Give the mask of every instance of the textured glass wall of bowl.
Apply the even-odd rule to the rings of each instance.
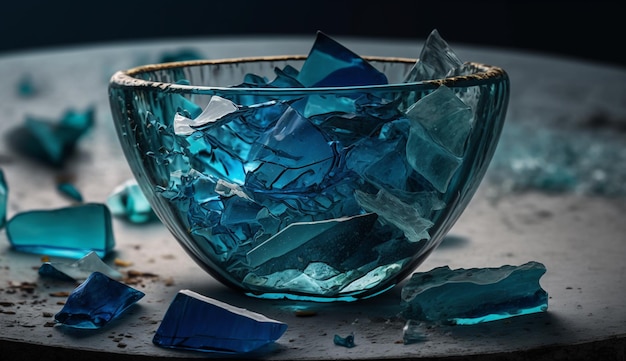
[[[419,329],[421,342],[403,344],[404,321],[400,317],[401,285],[378,298],[347,304],[316,304],[253,299],[233,292],[206,276],[159,223],[134,224],[118,218],[113,219],[116,248],[106,261],[127,277],[126,281],[146,294],[142,301],[125,311],[122,317],[94,332],[62,332],[52,321],[75,284],[39,277],[37,270],[42,264],[41,256],[11,250],[4,230],[0,235],[0,349],[16,355],[41,356],[46,351],[71,355],[89,351],[104,358],[116,353],[117,359],[139,355],[190,358],[207,356],[156,347],[151,340],[169,304],[180,289],[187,289],[286,323],[289,327],[283,336],[260,356],[266,359],[312,359],[401,358],[459,356],[513,352],[510,357],[548,346],[560,350],[552,354],[575,356],[596,352],[599,345],[609,352],[604,359],[611,359],[612,351],[624,348],[626,329],[626,281],[624,266],[626,224],[621,220],[626,207],[626,201],[615,192],[588,192],[584,186],[565,192],[545,192],[547,188],[525,188],[522,194],[513,187],[497,187],[486,182],[443,244],[419,268],[419,272],[446,265],[452,268],[494,267],[506,264],[519,265],[531,260],[543,263],[548,269],[540,284],[550,295],[548,312],[471,326],[447,325]],[[184,47],[197,49],[210,58],[299,53],[307,52],[311,39],[292,38],[257,40],[236,39],[128,44],[4,55],[0,59],[0,75],[4,84],[0,91],[0,132],[3,136],[27,116],[58,118],[69,108],[80,109],[94,108],[95,123],[62,169],[43,166],[14,152],[5,141],[0,142],[0,166],[9,187],[7,217],[27,210],[62,207],[74,202],[56,188],[59,177],[68,180],[79,190],[84,202],[105,202],[114,188],[128,180],[131,175],[115,137],[106,96],[106,87],[112,71],[159,60],[163,53]],[[460,57],[503,67],[511,77],[511,100],[507,122],[516,125],[531,125],[544,135],[543,126],[579,133],[578,140],[601,135],[605,145],[625,138],[626,116],[626,70],[559,59],[452,44]],[[359,54],[416,57],[422,43],[341,39]],[[354,347],[341,347],[333,344],[333,336],[354,336]],[[612,169],[604,164],[594,180],[611,179]],[[533,145],[536,137],[524,140]]]

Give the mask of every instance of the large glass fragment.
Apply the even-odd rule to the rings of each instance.
[[[107,265],[97,254],[98,253],[92,251],[78,260],[72,263],[47,261],[43,263],[38,270],[40,276],[56,278],[71,281],[83,281],[89,277],[94,272],[99,272],[115,280],[120,280],[124,277],[121,273]]]
[[[7,222],[6,229],[7,238],[14,249],[24,252],[79,259],[92,250],[103,259],[114,247],[115,243],[109,209],[104,204],[96,203],[87,203],[78,205],[48,210],[36,210],[18,213]]]
[[[463,64],[455,53],[450,47],[446,41],[442,38],[437,29],[435,29],[429,34],[421,51],[418,60],[405,79],[406,82],[410,82],[426,80],[439,79],[455,75],[461,75]]]
[[[153,343],[159,346],[164,347],[209,352],[243,353],[256,350],[279,339],[287,329],[287,324],[282,322],[270,319],[265,316],[218,301],[189,290],[181,290],[175,297],[168,309],[153,339]]]
[[[83,112],[78,112],[71,109],[66,111],[59,120],[43,119],[29,116],[22,125],[9,132],[6,137],[9,144],[15,149],[21,153],[34,158],[45,163],[58,167],[63,165],[68,157],[73,153],[79,140],[87,131],[91,129],[94,123],[95,108],[91,107]]]
[[[409,319],[449,324],[468,325],[546,311],[548,307],[548,293],[540,287],[539,280],[546,271],[544,264],[536,262],[529,262],[519,266],[504,265],[498,268],[477,268],[452,270],[447,266],[439,267],[427,272],[414,273],[402,289],[401,296],[404,317]]]
[[[7,218],[8,194],[9,189],[2,168],[0,168],[0,229],[4,228]]]
[[[55,316],[56,322],[73,328],[92,329],[101,328],[114,319],[119,317],[122,313],[146,295],[144,293],[129,286],[113,279],[99,272],[93,272],[86,280],[73,290],[67,299],[63,307]]]

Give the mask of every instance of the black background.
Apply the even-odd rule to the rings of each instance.
[[[614,66],[626,67],[623,36],[626,19],[618,2],[588,1],[532,1],[520,2],[492,1],[401,1],[397,0],[353,1],[326,0],[308,1],[286,0],[258,1],[250,0],[202,1],[120,0],[98,1],[83,1],[18,0],[3,3],[0,12],[0,54],[13,51],[125,41],[230,35],[312,35],[319,29],[332,36],[362,36],[379,38],[424,39],[435,27],[448,42],[537,52],[546,55],[562,56]]]

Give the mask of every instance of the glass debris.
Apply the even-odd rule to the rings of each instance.
[[[345,337],[343,337],[338,335],[334,335],[333,340],[334,344],[340,346],[351,348],[356,346],[354,342],[354,334],[352,333]]]
[[[218,301],[189,290],[180,290],[171,303],[153,339],[153,343],[161,347],[210,352],[244,353],[256,350],[279,339],[287,329],[287,324],[282,322],[270,319],[265,316]]]
[[[97,254],[98,253],[92,251],[83,257],[73,263],[57,262],[48,261],[43,263],[38,270],[39,275],[45,277],[50,277],[70,281],[83,281],[89,277],[94,272],[99,272],[115,280],[120,280],[124,277],[121,273],[107,265]]]
[[[83,202],[83,197],[81,193],[76,187],[74,184],[64,181],[57,183],[57,190],[64,195],[77,202]]]
[[[68,157],[73,153],[80,138],[93,126],[95,109],[91,106],[83,112],[78,112],[74,110],[67,110],[60,119],[55,121],[48,119],[44,119],[28,116],[23,124],[15,128],[6,134],[6,138],[9,145],[19,152],[50,165],[57,167],[62,166]]]
[[[544,264],[536,262],[529,262],[519,266],[506,265],[496,268],[451,269],[447,266],[439,267],[427,272],[414,273],[403,287],[401,293],[402,313],[405,318],[419,321],[438,322],[446,324],[469,325],[546,311],[548,307],[548,293],[539,285],[539,280],[546,271]]]
[[[139,224],[154,221],[158,219],[147,199],[137,183],[135,179],[130,179],[115,187],[107,197],[106,204],[113,216],[125,219],[133,223]]]
[[[31,97],[36,95],[39,91],[39,86],[33,79],[32,75],[28,74],[23,74],[20,78],[17,85],[17,94],[21,97]]]
[[[4,175],[4,172],[2,168],[0,168],[0,229],[4,228],[6,224],[7,218],[8,196],[9,189],[8,184]]]
[[[203,59],[204,57],[203,53],[199,50],[194,48],[181,48],[175,50],[163,52],[157,62],[158,63],[163,63],[179,61],[183,61],[196,60]]]
[[[95,203],[88,203],[48,210],[36,210],[18,213],[9,220],[6,225],[6,233],[11,246],[18,251],[77,259],[92,251],[96,252],[99,257],[104,258],[115,246],[110,210],[103,204]]]
[[[407,345],[410,344],[423,342],[427,339],[422,330],[421,326],[422,326],[421,322],[414,320],[408,319],[403,327],[403,344]]]
[[[55,314],[55,321],[59,323],[73,328],[90,329],[95,329],[103,327],[112,320],[119,317],[122,313],[146,295],[144,293],[116,280],[96,271],[91,274],[87,279],[72,291],[61,310]]]
[[[450,47],[446,41],[442,38],[437,29],[433,29],[426,40],[416,63],[406,77],[405,82],[410,82],[445,78],[449,76],[462,75],[464,71],[464,64]]]

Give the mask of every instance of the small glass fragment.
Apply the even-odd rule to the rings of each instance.
[[[29,253],[43,254],[77,259],[92,251],[96,252],[99,257],[103,258],[114,248],[115,244],[110,211],[104,204],[96,203],[86,203],[78,205],[48,210],[37,210],[18,213],[9,220],[6,225],[6,233],[11,246],[16,250]]]
[[[354,342],[354,334],[352,333],[345,337],[342,337],[338,335],[334,335],[333,341],[335,345],[351,348],[356,346]]]
[[[39,91],[39,86],[35,82],[31,74],[25,74],[21,76],[17,85],[17,92],[19,96],[24,98],[29,97],[36,96]]]
[[[421,322],[414,320],[407,320],[403,328],[403,342],[405,345],[422,342],[426,340],[426,338],[421,329]]]
[[[437,29],[434,29],[427,38],[419,56],[418,60],[407,76],[404,82],[409,82],[436,79],[444,78],[452,75],[456,75],[462,70],[463,64],[459,59],[455,52],[451,49],[446,41],[442,38]]]
[[[106,204],[113,216],[123,218],[133,223],[139,224],[153,221],[158,219],[147,199],[137,183],[135,179],[130,179],[115,188],[107,197]]]
[[[33,117],[27,117],[24,123],[6,134],[7,142],[16,150],[21,153],[53,166],[58,167],[62,166],[66,160],[74,151],[79,140],[94,124],[94,115],[95,111],[94,107],[90,107],[82,113],[74,110],[67,110],[59,120],[42,119]]]
[[[73,290],[67,299],[63,308],[55,316],[55,320],[59,323],[73,328],[90,329],[95,329],[103,327],[112,320],[120,316],[124,311],[144,297],[144,293],[111,278],[99,272],[93,272],[86,280]]]
[[[498,268],[451,269],[447,266],[439,267],[427,272],[414,273],[402,289],[401,296],[404,318],[409,319],[449,324],[468,325],[546,311],[548,307],[548,293],[539,285],[539,280],[546,271],[544,264],[536,262],[529,262],[520,266],[505,265]]]
[[[82,281],[86,279],[94,272],[99,272],[113,279],[120,280],[124,277],[122,274],[116,270],[110,267],[98,257],[97,252],[90,252],[82,258],[72,263],[56,262],[44,262],[40,267],[38,271],[40,276],[57,278],[59,279],[73,281]]]
[[[2,168],[0,168],[0,230],[6,225],[7,217],[8,193],[9,189]]]
[[[266,316],[243,309],[212,299],[189,290],[181,290],[175,297],[168,309],[153,339],[153,343],[162,347],[209,352],[238,353],[250,352],[279,339],[287,329],[287,324],[267,318]]]
[[[81,193],[76,187],[74,184],[67,182],[61,182],[57,183],[57,190],[66,196],[78,202],[82,202],[83,201],[83,197]]]

